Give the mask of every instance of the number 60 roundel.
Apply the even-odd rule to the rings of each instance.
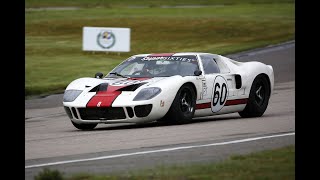
[[[227,81],[221,76],[216,76],[216,77],[213,84],[212,95],[212,99],[211,108],[212,112],[217,112],[221,110],[225,103],[227,99],[228,93]]]

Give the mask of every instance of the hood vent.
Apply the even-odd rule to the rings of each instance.
[[[106,91],[108,86],[108,83],[102,83],[98,85],[91,89],[89,92],[93,92]]]
[[[117,90],[119,91],[134,91],[140,87],[141,86],[147,83],[148,82],[144,82],[142,83],[134,84],[121,88]]]

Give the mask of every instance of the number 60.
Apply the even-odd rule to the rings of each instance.
[[[225,83],[222,84],[221,89],[220,88],[220,84],[218,83],[216,83],[214,87],[214,92],[212,104],[214,106],[216,106],[219,101],[220,106],[221,105],[223,105],[226,100],[227,94],[227,87]],[[217,98],[215,98],[216,96]],[[216,99],[216,101],[214,100]]]

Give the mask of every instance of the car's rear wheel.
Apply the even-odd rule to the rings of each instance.
[[[258,117],[262,116],[267,108],[270,96],[270,92],[271,92],[269,83],[267,78],[263,75],[258,75],[254,80],[250,91],[249,98],[247,104],[245,108],[242,112],[239,112],[239,115],[244,118],[254,117]]]
[[[196,102],[196,95],[195,91],[192,87],[191,85],[185,84],[179,89],[171,106],[168,112],[164,118],[166,122],[173,124],[180,124],[187,123],[191,121],[194,115]]]
[[[72,121],[71,121],[75,128],[76,126],[77,129],[84,130],[91,130],[95,128],[98,124],[97,123],[95,124],[79,124]]]

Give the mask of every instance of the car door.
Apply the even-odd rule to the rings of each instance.
[[[198,109],[203,109],[199,115],[204,115],[217,114],[224,113],[224,108],[226,103],[229,98],[235,94],[235,81],[234,76],[229,73],[230,71],[226,70],[225,66],[222,72],[220,68],[218,63],[222,63],[217,60],[218,56],[210,54],[204,54],[200,56],[203,71],[202,82],[203,86],[201,96],[201,103],[206,105],[198,105]]]

